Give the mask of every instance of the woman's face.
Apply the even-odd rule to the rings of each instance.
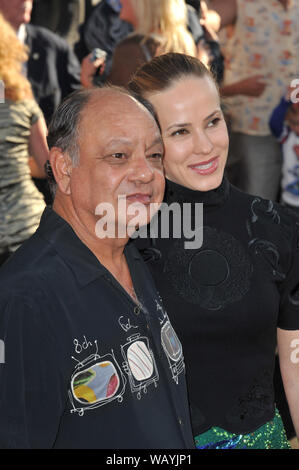
[[[131,0],[123,0],[121,1],[122,7],[119,17],[123,20],[128,22],[131,23],[135,30],[138,25],[138,22],[134,7],[134,3],[131,2]]]
[[[165,90],[151,94],[147,94],[146,98],[154,105],[160,122],[165,148],[164,166],[167,179],[193,190],[206,191],[217,188],[221,183],[227,158],[229,141],[226,124],[220,106],[219,94],[213,81],[207,76],[201,78],[192,76],[182,78]]]

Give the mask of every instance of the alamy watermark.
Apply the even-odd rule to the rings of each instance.
[[[5,345],[3,340],[0,340],[0,364],[6,363],[5,362]]]
[[[299,339],[294,339],[293,341],[292,339],[290,346],[292,348],[296,348],[292,351],[290,359],[292,363],[295,364],[299,363]]]
[[[298,78],[291,80],[290,87],[295,89],[290,93],[290,101],[295,104],[295,103],[299,103],[299,78]]]
[[[0,103],[5,103],[5,86],[3,80],[0,80]]]
[[[98,238],[125,238],[129,237],[134,239],[139,238],[185,238],[184,245],[185,249],[198,249],[202,246],[203,240],[203,203],[186,203],[180,204],[175,202],[171,204],[164,203],[160,204],[156,203],[145,204],[139,203],[134,203],[127,205],[127,201],[125,196],[118,196],[118,202],[116,212],[113,205],[109,203],[101,203],[96,206],[95,214],[101,216],[97,222],[95,228],[95,232]]]

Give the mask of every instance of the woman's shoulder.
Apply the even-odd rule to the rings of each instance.
[[[10,107],[11,105],[12,111],[13,110],[19,113],[24,119],[30,123],[30,125],[34,124],[42,115],[42,112],[39,106],[36,101],[32,98],[28,98],[14,102],[11,102]]]
[[[299,215],[294,211],[276,201],[270,200],[257,195],[253,195],[242,191],[232,185],[230,185],[231,202],[239,207],[243,213],[249,212],[248,213],[253,222],[257,221],[260,219],[266,220],[270,223],[285,226],[291,225],[294,226],[299,223]]]
[[[275,201],[270,200],[257,196],[248,194],[241,191],[236,188],[232,187],[231,192],[232,205],[231,209],[237,219],[237,223],[245,223],[248,240],[248,247],[256,252],[265,251],[270,255],[270,253],[279,255],[280,261],[284,260],[284,264],[289,265],[293,256],[299,245],[299,216],[292,210]]]

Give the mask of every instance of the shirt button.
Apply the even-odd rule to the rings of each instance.
[[[183,425],[183,423],[181,419],[179,417],[178,421],[181,426]]]
[[[134,309],[134,313],[137,315],[139,315],[140,311],[140,307],[138,306],[137,305]]]

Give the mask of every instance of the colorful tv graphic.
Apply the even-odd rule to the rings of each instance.
[[[125,377],[120,368],[112,352],[101,357],[97,354],[90,356],[86,359],[78,364],[71,379],[71,390],[69,394],[73,408],[72,412],[78,412],[81,417],[85,411],[102,406],[114,400],[122,402],[125,389],[126,381]]]

